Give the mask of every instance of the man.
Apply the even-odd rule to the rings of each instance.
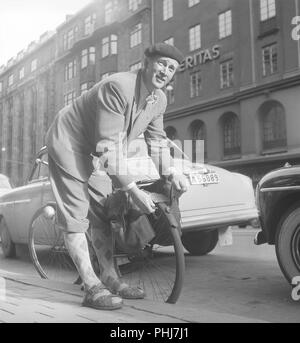
[[[137,72],[128,72],[116,73],[98,83],[91,89],[80,97],[71,105],[60,111],[47,133],[47,142],[49,157],[50,180],[57,204],[57,213],[59,225],[64,232],[64,238],[66,246],[76,266],[85,286],[85,293],[83,305],[99,309],[116,309],[122,307],[122,298],[141,298],[145,296],[142,290],[130,287],[117,279],[117,275],[103,271],[101,278],[105,285],[98,279],[91,265],[85,233],[89,225],[87,217],[89,206],[88,182],[93,170],[92,155],[98,155],[100,162],[116,187],[121,188],[127,193],[144,214],[153,212],[155,206],[149,195],[138,188],[134,181],[134,177],[127,169],[126,159],[122,150],[125,143],[129,143],[143,133],[147,144],[151,147],[151,157],[162,175],[167,175],[178,192],[186,192],[186,178],[179,174],[171,167],[169,150],[166,143],[166,135],[163,128],[163,116],[167,103],[165,94],[162,90],[172,79],[179,65],[183,59],[181,52],[175,47],[162,43],[158,43],[145,50],[145,67]],[[94,241],[99,241],[96,234]],[[100,250],[95,243],[96,251]]]

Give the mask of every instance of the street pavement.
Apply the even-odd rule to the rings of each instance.
[[[80,306],[83,294],[78,285],[72,285],[21,275],[0,270],[0,276],[5,287],[5,289],[0,296],[0,322],[7,323],[19,322],[22,323],[52,323],[56,322],[83,323],[189,323],[226,322],[263,322],[258,320],[252,320],[245,317],[198,309],[190,309],[189,307],[179,306],[146,300],[138,300],[130,301],[126,300],[122,309],[113,311],[100,311]]]
[[[300,322],[300,303],[293,302],[290,298],[290,287],[283,278],[278,267],[274,253],[274,248],[266,245],[257,247],[253,245],[254,229],[234,230],[234,244],[230,247],[217,247],[209,256],[199,257],[186,256],[186,277],[183,291],[178,303],[174,305],[148,300],[125,300],[123,309],[112,311],[99,311],[81,306],[83,294],[79,286],[44,280],[38,277],[29,261],[19,260],[4,260],[0,253],[0,322],[48,323],[53,322],[90,323],[226,323],[250,323],[291,321]]]

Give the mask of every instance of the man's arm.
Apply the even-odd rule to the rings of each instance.
[[[126,137],[124,137],[125,116],[128,104],[126,99],[122,92],[114,82],[106,82],[99,89],[98,94],[97,115],[95,129],[96,151],[100,157],[100,162],[102,166],[117,187],[125,187],[129,184],[134,181],[134,177],[128,172],[127,162],[123,154],[123,142]]]
[[[99,89],[98,96],[97,120],[96,121],[95,134],[97,143],[96,147],[96,151],[100,156],[100,162],[116,187],[119,187],[128,192],[138,207],[145,213],[152,213],[155,209],[155,205],[149,195],[138,188],[134,181],[136,179],[130,174],[127,161],[124,157],[123,152],[123,139],[126,138],[122,134],[124,130],[125,119],[125,115],[128,104],[122,93],[114,83],[106,83]]]
[[[149,154],[161,176],[166,177],[170,181],[171,181],[175,188],[179,192],[179,196],[184,192],[186,192],[188,188],[186,178],[183,174],[174,167],[174,161],[171,156],[166,134],[164,130],[163,119],[163,113],[153,119],[149,125],[147,129],[144,134],[146,142],[148,146]]]
[[[163,114],[159,114],[148,126],[144,134],[146,143],[147,143],[149,156],[150,156],[154,163],[161,176],[169,175],[169,171],[171,167],[174,167],[174,161],[170,153],[170,149],[168,145],[167,137],[163,127]]]

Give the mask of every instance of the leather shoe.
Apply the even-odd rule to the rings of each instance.
[[[85,291],[85,295],[82,304],[82,306],[89,307],[96,309],[103,310],[112,310],[119,309],[122,307],[123,303],[122,299],[118,296],[117,295],[113,295],[103,284],[98,284]]]
[[[145,291],[141,288],[139,287],[135,287],[127,286],[115,293],[124,299],[144,299],[146,295]]]

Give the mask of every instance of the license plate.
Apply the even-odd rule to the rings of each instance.
[[[190,173],[189,175],[190,183],[193,185],[199,185],[218,184],[219,182],[219,175],[218,177],[217,173],[205,173],[207,174],[199,173]]]

